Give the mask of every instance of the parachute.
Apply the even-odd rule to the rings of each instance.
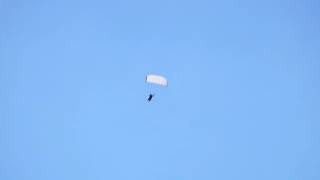
[[[168,86],[168,82],[167,79],[162,76],[156,75],[147,75],[146,78],[146,82],[149,83],[156,84],[162,86]]]
[[[166,78],[162,76],[156,75],[147,75],[146,78],[146,83],[151,84],[159,85],[160,86],[166,87],[168,86],[168,82]],[[154,93],[150,93],[148,99],[146,99],[150,102],[155,95]]]

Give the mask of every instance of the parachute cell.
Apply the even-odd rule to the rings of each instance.
[[[163,77],[158,75],[147,75],[146,80],[147,83],[150,83],[159,85],[164,86],[168,86],[168,80],[167,82],[166,78]]]

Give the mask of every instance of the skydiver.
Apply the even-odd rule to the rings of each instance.
[[[150,102],[154,96],[154,94],[150,94],[147,100]]]

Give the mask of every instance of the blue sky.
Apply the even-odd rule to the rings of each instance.
[[[139,1],[80,1],[70,0],[44,1],[0,0],[0,179],[13,180],[71,180],[113,179],[126,180],[178,180],[210,180],[214,179],[225,180],[271,180],[309,180],[320,179],[320,71],[320,49],[319,2],[310,0],[227,1]],[[148,85],[143,81],[148,73],[162,74],[169,79],[169,88],[162,88]],[[150,92],[157,92],[153,102],[147,104],[146,99]]]

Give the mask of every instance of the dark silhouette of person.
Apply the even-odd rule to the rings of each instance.
[[[148,98],[148,101],[151,101],[154,96],[154,94],[150,94]]]

